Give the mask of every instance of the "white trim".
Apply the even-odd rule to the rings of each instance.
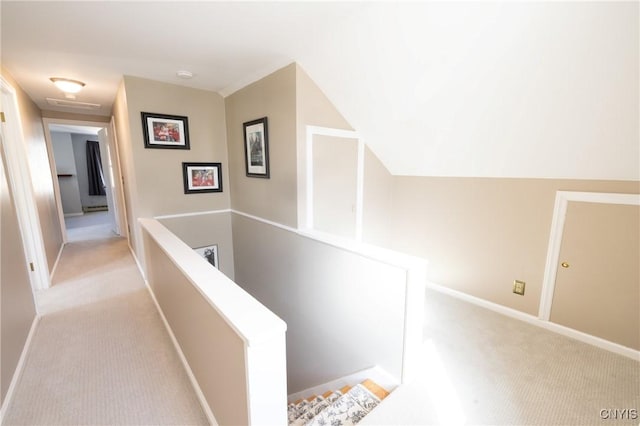
[[[307,389],[290,394],[287,399],[289,403],[315,395],[320,395],[326,391],[339,389],[345,386],[353,386],[362,382],[367,379],[371,379],[386,390],[390,392],[400,385],[395,378],[379,366],[374,366],[325,383],[314,386]]]
[[[425,259],[399,252],[367,244],[355,242],[351,239],[335,236],[335,235],[309,229],[298,229],[262,218],[257,216],[233,209],[230,209],[232,213],[285,230],[303,237],[307,238],[335,247],[352,252],[371,259],[390,265],[406,269],[418,266],[423,267],[429,264]]]
[[[356,241],[361,242],[363,234],[363,219],[364,197],[364,163],[365,145],[362,139],[358,139],[357,154],[357,167],[356,190],[356,210],[355,237]]]
[[[168,333],[176,351],[181,361],[189,379],[208,420],[210,425],[217,426],[218,423],[200,386],[172,330],[161,308],[151,287],[146,279],[144,279],[145,284],[150,295],[157,310]]]
[[[549,321],[550,317],[557,273],[557,267],[559,259],[564,228],[569,201],[609,204],[626,205],[640,205],[640,194],[600,193],[563,191],[557,191],[547,253],[538,317],[542,320]]]
[[[103,167],[105,167],[105,161],[111,161],[111,171],[114,173],[113,180],[116,186],[112,188],[109,184],[109,189],[112,193],[110,210],[113,210],[115,225],[119,232],[119,235],[129,239],[126,215],[127,208],[124,193],[121,168],[118,149],[114,121],[112,116],[110,122],[48,118],[46,117],[42,119],[46,144],[49,157],[49,163],[51,171],[57,208],[64,242],[68,242],[66,226],[63,218],[80,214],[75,213],[65,214],[63,211],[53,149],[53,145],[51,137],[50,125],[59,124],[73,126],[87,126],[99,129],[97,133],[104,129],[106,134],[110,157],[107,159],[103,158]],[[101,152],[106,148],[101,144]]]
[[[640,351],[630,348],[566,327],[547,321],[541,319],[535,316],[464,293],[453,289],[429,282],[428,281],[427,288],[442,293],[495,312],[548,330],[565,336],[635,360],[640,362]]]
[[[306,168],[305,182],[306,190],[305,198],[306,202],[306,222],[302,228],[313,229],[314,225],[313,204],[313,151],[312,147],[313,137],[313,126],[307,126],[306,131],[306,146],[305,144],[306,160],[305,162]]]
[[[290,232],[298,234],[299,230],[296,229],[289,226],[285,225],[265,219],[240,211],[231,208],[230,212],[264,223]]]
[[[420,370],[420,366],[423,361],[421,357],[423,323],[424,319],[424,299],[427,269],[428,263],[425,259],[386,249],[357,242],[350,239],[342,238],[312,230],[299,230],[239,211],[233,210],[231,212],[268,225],[273,226],[309,239],[382,263],[404,270],[406,274],[405,289],[405,305],[403,323],[403,344],[401,378],[402,383],[410,382],[416,378]]]
[[[30,280],[33,291],[42,290],[50,287],[48,262],[33,188],[27,149],[25,145],[16,92],[14,88],[0,74],[0,87],[2,94],[2,105],[7,121],[2,125],[2,133],[4,152],[7,165],[7,178],[12,189],[27,262],[34,264],[35,271],[29,273]]]
[[[23,372],[27,354],[28,353],[38,324],[39,324],[40,316],[36,314],[33,320],[22,351],[12,378],[4,399],[2,406],[0,409],[0,424],[4,424],[4,418],[7,409],[10,405],[13,399],[16,386]]]
[[[215,210],[199,212],[182,213],[176,214],[166,215],[154,216],[153,218],[157,220],[188,217],[196,216],[214,214],[228,213],[232,211],[231,209],[222,209],[220,210]]]
[[[64,213],[61,199],[62,200],[59,180],[57,176],[57,166],[56,166],[52,140],[48,120],[50,119],[42,118],[43,123],[45,142],[48,155],[48,160],[51,173],[54,192],[54,196],[58,215],[60,229],[62,236],[63,245],[68,242],[68,238],[66,226],[64,218],[68,217],[79,216],[84,215],[84,212],[74,213]]]
[[[306,126],[306,142],[305,146],[306,156],[305,167],[306,171],[305,176],[306,198],[306,220],[303,226],[299,226],[300,229],[314,230],[314,218],[313,209],[314,205],[313,188],[314,184],[313,171],[313,135],[326,136],[355,140],[357,141],[356,190],[355,233],[354,237],[357,242],[362,241],[363,225],[364,173],[364,158],[365,146],[358,132],[351,130],[340,129],[315,126]]]
[[[456,298],[501,314],[513,318],[533,324],[537,324],[538,320],[535,316],[492,302],[441,285],[431,282],[427,282],[427,288]]]
[[[142,265],[139,261],[132,246],[128,243],[128,247],[131,254],[134,260],[139,271],[145,282],[147,282],[146,274]]]
[[[139,218],[138,222],[148,235],[167,256],[170,261],[178,268],[193,287],[209,304],[247,346],[257,345],[272,338],[281,333],[285,333],[287,328],[286,323],[233,281],[221,272],[212,267],[191,248],[157,220],[153,219]],[[213,273],[215,277],[215,285],[202,286],[202,283],[211,283]],[[253,313],[247,317],[247,312]]]
[[[127,215],[127,206],[124,191],[124,186],[121,162],[120,161],[120,154],[114,115],[110,117],[109,125],[106,129],[107,133],[110,158],[113,178],[115,184],[113,188],[114,208],[117,214],[115,218],[119,234],[129,240],[129,227]]]
[[[50,278],[51,282],[53,282],[53,278],[55,273],[65,246],[66,245],[62,244],[58,252],[57,256],[50,274]]]

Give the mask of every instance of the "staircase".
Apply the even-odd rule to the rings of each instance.
[[[320,396],[314,396],[288,404],[288,421],[290,426],[323,426],[327,425],[336,426],[342,426],[355,425],[380,403],[390,393],[371,380],[368,379],[354,386],[347,386],[335,391],[329,391]]]

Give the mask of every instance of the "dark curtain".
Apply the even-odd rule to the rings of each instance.
[[[88,175],[89,191],[89,195],[106,195],[105,188],[105,184],[98,141],[87,141],[86,150]]]

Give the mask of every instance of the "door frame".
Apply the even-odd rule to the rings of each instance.
[[[7,177],[12,190],[24,246],[25,255],[28,263],[27,267],[30,271],[29,275],[33,292],[50,288],[50,281],[49,268],[39,216],[37,208],[28,158],[20,116],[16,89],[0,74],[0,87],[2,107],[6,121],[1,123],[2,140],[2,147],[7,165]]]
[[[567,212],[568,203],[572,201],[577,202],[581,202],[624,205],[640,205],[640,194],[605,193],[562,191],[557,191],[555,201],[554,212],[552,222],[542,289],[538,317],[545,322],[550,320],[551,311],[557,275],[559,257]]]
[[[112,164],[113,180],[114,185],[112,189],[113,193],[113,200],[116,226],[122,237],[128,238],[128,227],[126,221],[126,217],[122,183],[121,170],[113,120],[113,117],[109,122],[48,118],[43,118],[44,130],[47,149],[49,156],[49,161],[54,187],[56,202],[64,244],[68,242],[66,227],[62,205],[59,185],[56,168],[52,142],[49,124],[57,124],[75,126],[87,126],[99,128],[105,130],[107,135],[108,151],[111,158],[102,160],[104,168],[106,162],[108,167],[109,162]]]
[[[305,166],[304,181],[304,185],[299,185],[298,192],[299,197],[305,199],[306,212],[302,213],[298,211],[299,222],[298,227],[308,233],[317,233],[314,227],[314,204],[313,151],[313,136],[327,136],[352,140],[356,140],[357,146],[356,184],[355,227],[355,242],[362,242],[363,228],[364,181],[364,162],[365,146],[360,134],[356,131],[307,125],[306,130],[305,151],[306,153],[304,162]],[[304,188],[305,192],[301,193],[301,188]]]

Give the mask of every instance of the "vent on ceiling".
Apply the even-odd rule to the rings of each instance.
[[[59,99],[49,98],[45,98],[50,105],[55,106],[70,108],[82,109],[89,110],[98,109],[102,106],[100,104],[90,103],[75,101]]]

